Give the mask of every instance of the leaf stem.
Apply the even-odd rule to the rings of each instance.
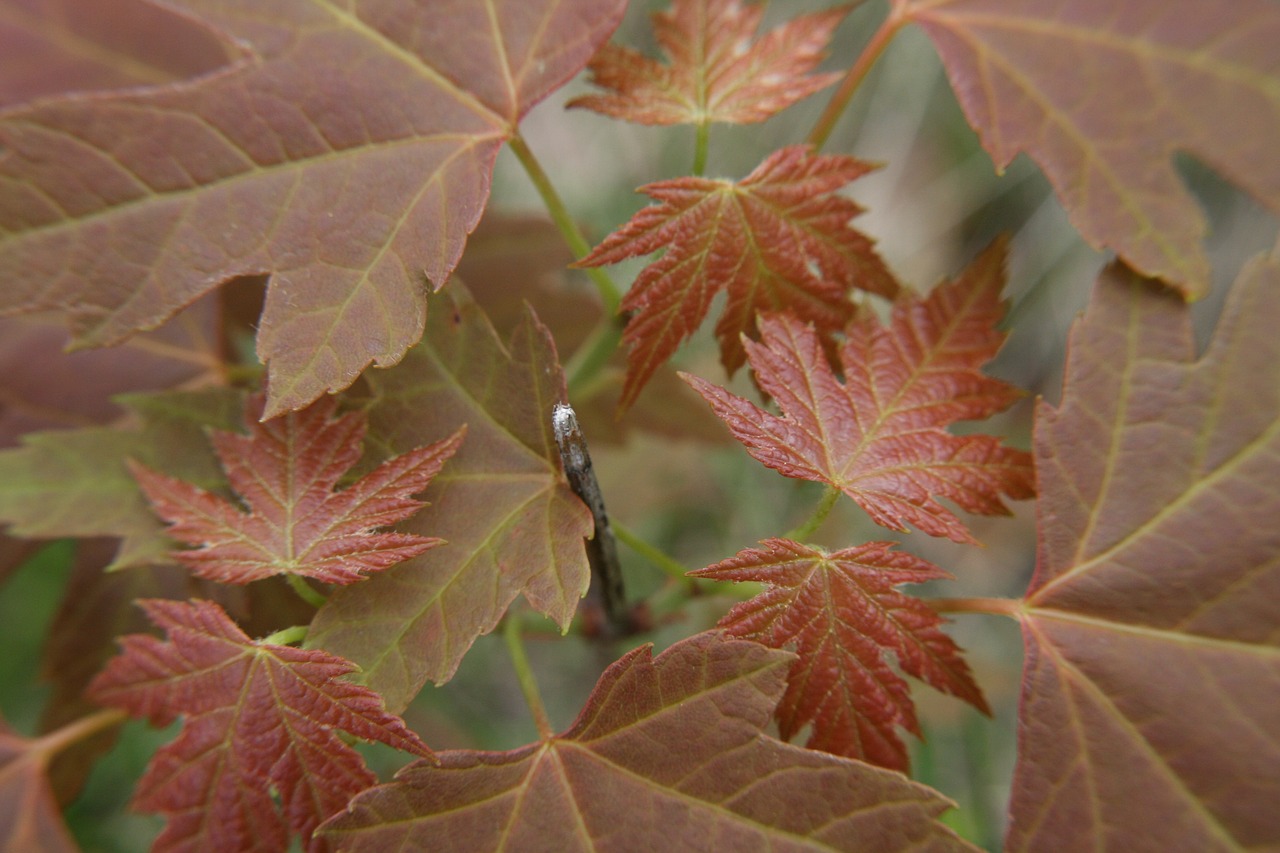
[[[967,598],[949,598],[929,599],[925,602],[937,613],[980,613],[1006,616],[1017,619],[1022,615],[1023,601],[1018,599],[971,597]]]
[[[710,126],[710,122],[704,121],[696,125],[695,150],[692,172],[694,176],[700,177],[704,174],[708,157]]]
[[[591,247],[567,209],[543,168],[520,134],[516,132],[508,141],[509,146],[525,170],[542,199],[553,221],[576,257],[580,259],[590,253]],[[601,268],[586,268],[585,271],[595,285],[603,301],[607,314],[612,315],[618,312],[621,299],[620,290],[610,277]]]
[[[838,121],[872,67],[899,29],[907,23],[907,17],[903,12],[901,3],[893,2],[888,16],[866,46],[847,74],[808,136],[807,141],[817,150],[824,146]]]
[[[301,598],[309,604],[318,608],[324,605],[328,599],[325,595],[309,585],[304,578],[299,575],[289,572],[284,573],[286,581],[292,590]]]
[[[258,642],[262,644],[279,645],[283,646],[301,642],[307,638],[309,627],[307,625],[286,627],[263,638]]]
[[[574,353],[565,366],[569,399],[579,401],[588,400],[596,389],[591,384],[617,349],[622,338],[624,322],[621,316],[615,314],[604,319]]]
[[[521,637],[520,617],[519,613],[509,611],[504,622],[503,634],[517,677],[522,693],[530,709],[540,736],[544,739],[551,739],[554,734],[524,649]]]
[[[37,739],[38,749],[47,756],[51,756],[80,741],[87,739],[103,730],[124,722],[128,719],[128,715],[123,709],[107,708],[81,718]]]
[[[642,539],[629,529],[615,521],[612,526],[618,539],[638,554],[653,564],[670,577],[680,583],[688,589],[693,589],[695,585],[694,579],[686,576],[687,568],[650,543]]]
[[[842,492],[834,486],[827,486],[822,498],[811,516],[807,521],[784,534],[783,538],[801,542],[815,532],[827,518],[837,502]]]

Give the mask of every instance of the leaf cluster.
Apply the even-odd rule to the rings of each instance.
[[[230,4],[205,0],[0,3],[0,582],[12,583],[41,539],[78,541],[41,654],[51,697],[37,722],[0,718],[0,848],[72,851],[85,828],[62,817],[130,717],[175,730],[131,784],[133,810],[159,816],[153,850],[643,850],[961,850],[1002,837],[1004,850],[1230,850],[1280,847],[1280,533],[1280,248],[1240,268],[1208,345],[1200,351],[1188,302],[1211,291],[1205,217],[1175,167],[1174,152],[1193,155],[1280,215],[1280,6],[1273,0],[1112,4],[1106,0],[889,0],[887,12],[838,6],[797,14],[742,0],[673,0],[640,22],[658,56],[615,38],[626,0],[468,0]],[[956,245],[955,272],[934,286],[899,275],[902,258],[872,237],[883,204],[854,202],[877,172],[838,123],[897,32],[919,29],[944,64],[948,87],[998,172],[1023,153],[1039,168],[1078,237],[1113,254],[1070,332],[1061,390],[1017,386],[988,372],[1010,335],[1054,335],[1031,323],[1027,237],[981,233]],[[639,187],[651,202],[592,245],[555,184],[593,161],[540,163],[524,117],[579,73],[593,89],[569,100],[565,127],[692,126],[692,165]],[[975,827],[911,753],[939,725],[922,683],[977,727],[1016,714],[1017,753],[1004,827]],[[529,743],[452,733],[423,697],[464,707],[469,652],[499,629],[537,733]],[[679,486],[659,474],[667,456],[728,465],[801,482],[808,518],[749,489],[703,490],[699,517],[672,526],[722,530],[713,556],[651,531],[670,521]],[[931,597],[973,573],[1009,574],[981,544],[1034,498],[1034,573],[1002,584],[1014,597]],[[1025,641],[1018,709],[981,653],[969,658],[949,627],[956,612],[1015,618]],[[489,198],[501,148],[515,154],[548,216],[511,216]],[[725,125],[759,124],[759,163],[740,178],[707,174]],[[597,664],[569,702],[544,691],[549,660],[569,672],[584,649]],[[372,759],[353,742],[380,744],[397,758]]]

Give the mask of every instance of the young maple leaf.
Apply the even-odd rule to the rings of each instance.
[[[895,590],[896,585],[951,577],[924,559],[892,550],[894,542],[871,542],[830,554],[789,540],[769,538],[762,549],[745,549],[733,558],[689,574],[697,577],[766,583],[771,587],[751,600],[735,606],[718,624],[730,635],[755,640],[773,648],[792,647],[798,656],[788,674],[788,688],[776,711],[780,734],[787,740],[811,723],[813,732],[806,746],[904,771],[908,768],[908,755],[894,728],[901,726],[919,737],[921,733],[905,680],[890,667],[884,652],[894,651],[900,668],[939,690],[965,700],[988,715],[989,709],[955,643],[939,629],[943,621],[925,602]]]
[[[758,314],[789,309],[827,335],[841,329],[856,312],[847,295],[853,287],[893,298],[900,288],[867,237],[847,224],[863,209],[833,192],[873,168],[850,156],[813,154],[806,146],[790,146],[774,153],[741,182],[691,177],[653,183],[640,189],[662,203],[645,208],[593,250],[578,266],[600,266],[665,249],[663,256],[642,271],[623,301],[622,309],[633,312],[623,337],[629,346],[628,369],[620,406],[630,406],[649,377],[701,323],[718,291],[727,290],[728,302],[716,329],[723,365],[732,373],[745,361],[741,335],[755,335]]]
[[[656,37],[671,64],[660,63],[628,48],[608,43],[588,63],[592,83],[613,92],[582,96],[571,100],[567,106],[585,108],[625,120],[652,125],[760,122],[838,80],[840,73],[809,74],[823,59],[833,31],[848,12],[848,8],[836,8],[798,17],[753,41],[764,11],[764,5],[745,5],[739,0],[676,0],[669,11],[653,14]]]
[[[905,531],[908,523],[927,533],[969,543],[976,542],[961,521],[934,498],[944,496],[969,512],[991,515],[1009,513],[999,495],[1023,500],[1035,494],[1031,454],[1004,446],[993,436],[949,434],[945,427],[958,420],[984,418],[1007,407],[1020,396],[1016,388],[980,373],[980,366],[994,356],[1005,336],[994,328],[1003,311],[1000,299],[1006,243],[1000,240],[976,259],[959,279],[939,286],[926,298],[905,295],[895,303],[888,327],[866,314],[848,327],[839,355],[845,382],[839,381],[826,358],[819,334],[794,317],[779,314],[761,320],[762,343],[746,342],[747,354],[760,387],[777,401],[784,415],[779,417],[697,377],[683,374],[757,460],[789,477],[820,481],[843,490],[884,527]]]
[[[249,435],[214,431],[211,439],[232,488],[248,504],[249,513],[217,495],[131,461],[130,469],[158,515],[170,524],[169,535],[197,549],[174,552],[172,556],[201,578],[243,584],[279,573],[292,573],[335,584],[349,584],[443,543],[442,539],[376,529],[412,516],[424,503],[409,496],[423,491],[462,442],[465,426],[446,439],[388,460],[344,490],[334,491],[340,477],[360,459],[366,426],[364,414],[354,411],[333,420],[336,400],[325,398],[303,410],[261,423],[262,397],[254,397],[244,415]]]
[[[378,781],[357,753],[337,736],[335,729],[424,757],[432,753],[398,716],[387,713],[378,694],[341,678],[357,668],[350,662],[324,652],[251,641],[214,602],[145,600],[139,602],[152,621],[168,633],[167,642],[146,634],[122,637],[122,651],[89,686],[89,694],[97,701],[124,709],[157,725],[168,725],[181,715],[185,717],[180,736],[155,754],[135,793],[134,806],[141,811],[165,813],[169,822],[155,843],[155,850],[189,849],[286,851],[291,830],[301,836],[310,851],[323,848],[311,833],[321,821],[344,808],[350,798]]]

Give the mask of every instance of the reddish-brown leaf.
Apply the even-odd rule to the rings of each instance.
[[[402,530],[440,536],[449,543],[331,595],[311,626],[308,643],[346,657],[361,666],[363,681],[383,695],[392,710],[404,709],[427,680],[448,681],[476,637],[493,629],[515,597],[522,596],[566,630],[591,577],[583,542],[592,532],[591,516],[564,479],[551,430],[551,407],[565,398],[564,380],[550,336],[529,311],[504,345],[477,306],[455,285],[435,298],[425,338],[397,367],[367,376],[373,399],[368,408],[371,430],[387,453],[402,452],[451,430],[465,417],[468,438],[427,492],[429,506],[401,525]]]
[[[379,695],[342,678],[356,669],[351,663],[322,651],[254,642],[215,604],[205,601],[182,602],[147,600],[139,602],[153,622],[168,633],[168,641],[140,634],[122,638],[123,649],[89,688],[97,701],[122,708],[159,726],[183,717],[183,728],[176,740],[157,751],[135,793],[134,807],[167,815],[168,824],[156,843],[156,850],[191,849],[285,851],[293,831],[314,851],[322,846],[311,834],[320,822],[343,808],[351,796],[377,782],[359,755],[336,734],[338,730],[368,741],[378,741],[422,757],[431,752],[398,717],[386,711]]]
[[[301,575],[329,583],[350,584],[443,543],[437,538],[378,529],[413,516],[425,503],[410,496],[423,491],[462,442],[464,427],[448,438],[389,459],[345,489],[335,490],[340,478],[361,459],[366,423],[364,413],[354,411],[333,419],[338,404],[332,397],[320,400],[303,410],[261,422],[262,397],[252,398],[246,412],[247,435],[216,431],[211,439],[231,487],[247,505],[247,511],[217,495],[134,462],[129,466],[156,513],[169,524],[168,535],[195,548],[171,555],[199,577],[231,583],[247,583],[281,573]]]
[[[945,572],[917,556],[891,550],[895,543],[873,542],[831,553],[785,539],[768,539],[762,549],[745,549],[732,558],[689,574],[694,576],[738,582],[754,580],[770,587],[752,600],[736,605],[718,624],[730,635],[755,640],[773,648],[790,648],[798,655],[788,674],[788,688],[776,711],[781,736],[787,740],[812,724],[808,747],[906,771],[909,757],[895,729],[900,726],[920,737],[921,733],[906,681],[888,664],[887,653],[894,652],[899,669],[986,712],[990,712],[955,643],[939,629],[943,620],[924,602],[894,589],[899,585],[951,577]]]
[[[986,251],[958,279],[938,286],[926,299],[905,295],[895,303],[890,324],[884,327],[869,312],[853,322],[839,351],[844,383],[831,370],[818,333],[792,316],[778,315],[761,320],[762,343],[746,342],[747,352],[760,387],[777,401],[784,416],[771,415],[747,401],[696,377],[685,375],[755,458],[787,476],[823,482],[843,490],[883,526],[904,531],[908,523],[925,532],[960,542],[975,542],[962,521],[934,499],[943,496],[967,511],[991,515],[1008,513],[999,495],[1022,499],[1034,495],[1030,454],[1002,446],[994,436],[948,434],[945,427],[958,420],[985,418],[1016,401],[1020,392],[1005,383],[982,374],[979,367],[995,355],[1005,336],[994,328],[1004,311],[999,296],[1003,284],[1005,248],[1002,240]]]
[[[640,189],[662,203],[646,207],[594,249],[579,265],[598,266],[662,250],[665,254],[643,270],[624,299],[623,309],[633,312],[623,337],[630,348],[627,377],[620,405],[629,407],[652,374],[702,322],[716,293],[727,291],[728,301],[716,329],[724,365],[731,373],[745,361],[741,336],[755,336],[758,314],[789,309],[827,334],[840,330],[856,312],[848,292],[856,287],[891,298],[898,290],[897,282],[874,250],[870,239],[847,224],[862,208],[834,192],[872,168],[852,157],[813,154],[804,146],[790,146],[774,153],[740,182],[691,177],[653,183]]]
[[[58,94],[167,83],[216,70],[230,60],[225,46],[212,33],[189,18],[144,0],[11,0],[0,7],[0,108]]]
[[[752,643],[703,634],[681,641],[654,659],[649,645],[632,651],[605,671],[575,724],[567,732],[506,753],[454,751],[439,754],[439,766],[418,762],[399,772],[395,781],[356,797],[346,813],[329,820],[320,832],[342,850],[375,851],[448,847],[468,851],[610,851],[781,850],[936,851],[972,849],[933,819],[950,805],[939,794],[890,771],[777,742],[761,733],[781,692],[790,656]]]
[[[1252,263],[1233,287],[1213,342],[1198,361],[1188,310],[1180,299],[1117,264],[1103,273],[1086,316],[1072,331],[1062,404],[1038,411],[1035,443],[1041,490],[1039,560],[1021,615],[1027,652],[1007,850],[1260,850],[1280,847],[1280,581],[1280,335],[1280,252]]]
[[[47,768],[53,752],[50,738],[28,739],[13,733],[4,721],[0,718],[0,850],[36,853],[76,853],[79,849],[65,825],[47,776]]]
[[[652,125],[760,122],[836,81],[840,73],[811,74],[824,57],[832,33],[849,10],[845,6],[798,17],[754,40],[765,9],[764,4],[745,4],[738,0],[674,0],[670,10],[652,15],[656,37],[670,63],[665,65],[633,50],[607,43],[588,64],[592,82],[611,93],[581,96],[569,102],[569,107],[582,107],[625,120]]]
[[[370,363],[396,363],[423,332],[425,279],[443,286],[485,204],[494,157],[528,109],[580,69],[618,23],[623,0],[397,0],[336,4],[319,0],[277,0],[269,4],[174,0],[166,5],[211,29],[233,59],[218,71],[176,84],[51,100],[8,111],[0,122],[0,313],[56,308],[68,314],[82,345],[108,344],[161,322],[201,294],[236,276],[272,273],[258,338],[258,352],[270,369],[268,415],[302,406],[325,392],[344,388]]]
[[[1280,212],[1280,157],[1276,156],[1276,140],[1280,138],[1280,7],[1272,0],[1206,0],[1172,3],[1165,0],[1018,0],[894,0],[895,14],[919,24],[935,43],[965,113],[1000,168],[1025,151],[1045,172],[1078,230],[1094,245],[1114,248],[1133,267],[1174,284],[1191,296],[1204,296],[1210,284],[1209,267],[1200,244],[1205,232],[1205,218],[1175,170],[1174,153],[1193,153],[1274,210]]]

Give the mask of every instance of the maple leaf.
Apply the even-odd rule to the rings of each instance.
[[[206,437],[206,429],[235,429],[242,421],[243,393],[220,387],[197,392],[170,391],[152,394],[128,394],[115,398],[141,426],[133,428],[103,426],[26,434],[21,447],[0,451],[0,521],[10,524],[9,532],[17,536],[38,538],[110,536],[123,538],[112,568],[167,562],[173,543],[143,496],[125,461],[133,458],[168,474],[212,489],[224,486],[226,480]]]
[[[79,849],[65,825],[47,775],[47,768],[51,757],[51,737],[28,739],[13,733],[4,720],[0,718],[0,849],[36,853],[76,853]]]
[[[918,736],[922,735],[905,680],[890,667],[884,653],[895,652],[900,669],[942,691],[963,699],[989,715],[990,711],[955,643],[939,629],[943,620],[924,602],[895,590],[897,585],[951,577],[946,572],[914,555],[892,551],[894,542],[872,542],[830,553],[785,539],[768,539],[762,549],[746,549],[730,559],[694,572],[691,576],[738,582],[753,581],[768,584],[770,588],[751,600],[734,606],[718,625],[732,636],[755,640],[773,648],[794,647],[797,657],[789,672],[787,691],[776,711],[781,737],[789,740],[808,724],[813,727],[807,747],[863,760],[906,772],[908,755],[894,728],[899,725]]]
[[[229,58],[222,44],[203,28],[176,12],[137,0],[43,0],[39,2],[7,3],[0,10],[0,42],[5,48],[0,54],[0,108],[53,95],[165,83],[217,70]]]
[[[622,309],[633,312],[623,337],[629,347],[628,370],[620,405],[629,406],[650,377],[701,324],[716,293],[726,291],[729,299],[716,329],[723,364],[732,374],[744,361],[741,335],[755,335],[757,316],[765,311],[791,310],[826,334],[840,330],[856,311],[847,294],[855,287],[891,298],[899,286],[873,248],[871,240],[847,224],[862,208],[833,192],[873,168],[850,156],[813,154],[806,146],[790,146],[773,153],[741,182],[690,177],[652,183],[640,189],[662,203],[644,208],[576,265],[597,267],[664,249],[664,255],[641,272],[623,300]]]
[[[465,426],[448,438],[389,459],[345,489],[335,491],[339,478],[360,460],[366,426],[364,414],[355,411],[333,419],[338,401],[327,397],[301,411],[260,422],[263,399],[252,397],[244,415],[249,435],[217,431],[211,438],[229,483],[251,509],[248,513],[218,495],[132,462],[130,468],[157,514],[170,524],[168,535],[196,548],[171,554],[199,577],[233,583],[247,583],[284,572],[336,584],[350,584],[443,543],[441,539],[377,529],[413,516],[424,504],[410,496],[424,490],[462,442]]]
[[[424,278],[443,286],[486,202],[494,159],[527,110],[579,70],[618,23],[625,0],[445,0],[336,4],[322,0],[277,0],[269,8],[211,0],[174,0],[166,6],[212,32],[231,59],[218,71],[176,84],[42,101],[6,112],[0,122],[0,270],[0,313],[54,309],[67,313],[81,345],[109,345],[140,329],[154,327],[201,294],[236,276],[272,273],[258,336],[258,354],[269,368],[269,417],[348,386],[367,364],[393,365],[421,335],[425,308]]]
[[[492,630],[518,594],[566,630],[591,577],[583,542],[593,531],[591,516],[564,479],[551,430],[551,407],[565,398],[564,378],[550,336],[528,309],[505,346],[465,290],[454,285],[438,296],[428,319],[428,333],[399,366],[367,376],[374,397],[368,408],[370,427],[388,453],[404,451],[454,427],[461,417],[468,423],[467,440],[425,494],[431,505],[401,525],[401,530],[441,536],[449,543],[331,595],[314,619],[307,642],[357,662],[365,682],[384,696],[390,709],[403,709],[428,679],[441,683],[450,678],[477,636]]]
[[[1275,140],[1280,138],[1280,53],[1280,9],[1273,0],[1184,3],[1144,0],[1126,3],[1123,15],[1112,0],[1024,0],[894,0],[893,16],[919,24],[933,41],[964,111],[1000,169],[1024,151],[1043,168],[1077,229],[1092,245],[1114,248],[1132,267],[1170,282],[1196,298],[1208,292],[1211,271],[1200,244],[1206,230],[1204,217],[1174,168],[1174,152],[1192,153],[1280,213],[1280,157],[1275,156]]]
[[[356,669],[351,663],[327,653],[253,641],[213,602],[144,600],[139,602],[151,620],[169,634],[167,642],[144,634],[122,637],[122,651],[89,686],[90,695],[101,703],[119,707],[160,727],[184,717],[181,735],[156,753],[135,792],[134,808],[169,816],[155,849],[287,850],[289,831],[299,834],[311,850],[322,849],[311,833],[322,820],[340,810],[353,795],[377,782],[360,757],[334,730],[426,757],[431,752],[398,717],[387,712],[376,693],[341,678]]]
[[[761,733],[782,690],[789,655],[751,643],[702,633],[678,643],[654,659],[649,645],[633,650],[605,670],[574,726],[564,733],[507,753],[452,751],[439,753],[439,766],[416,762],[398,773],[394,782],[363,793],[320,831],[342,850],[421,849],[446,838],[454,848],[469,850],[877,850],[971,850],[934,818],[950,805],[941,795],[894,772],[781,743]]]
[[[838,353],[845,382],[840,382],[829,365],[818,333],[792,316],[778,315],[761,320],[762,343],[744,342],[758,384],[781,406],[783,417],[767,413],[746,400],[694,376],[681,374],[706,400],[757,460],[789,477],[821,481],[842,490],[883,526],[904,531],[908,523],[927,533],[961,542],[976,542],[961,521],[934,498],[946,497],[967,511],[991,515],[1008,513],[999,495],[1022,499],[1034,496],[1031,456],[1026,452],[1002,446],[993,436],[949,434],[944,427],[958,420],[984,418],[1007,407],[1020,396],[1016,388],[980,373],[979,367],[995,355],[1005,336],[994,328],[1004,311],[999,296],[1004,280],[1005,241],[1001,240],[981,254],[957,280],[939,285],[927,298],[904,295],[895,302],[888,327],[869,314],[852,322]]]
[[[1213,342],[1197,361],[1189,312],[1180,299],[1116,263],[1101,275],[1085,317],[1071,332],[1062,403],[1055,409],[1042,403],[1037,411],[1035,445],[1041,487],[1038,566],[1020,611],[1027,653],[1019,722],[1019,745],[1006,850],[1095,849],[1239,850],[1280,848],[1280,825],[1273,806],[1280,798],[1280,539],[1280,346],[1274,323],[1280,315],[1280,251],[1249,264],[1230,293]]]
[[[670,10],[652,15],[657,39],[671,64],[660,63],[628,48],[606,43],[587,65],[593,83],[612,92],[576,97],[567,106],[585,108],[624,120],[653,125],[760,122],[838,80],[840,73],[810,74],[824,58],[833,31],[848,12],[848,8],[837,8],[800,16],[754,40],[766,7],[734,0],[675,0]]]

